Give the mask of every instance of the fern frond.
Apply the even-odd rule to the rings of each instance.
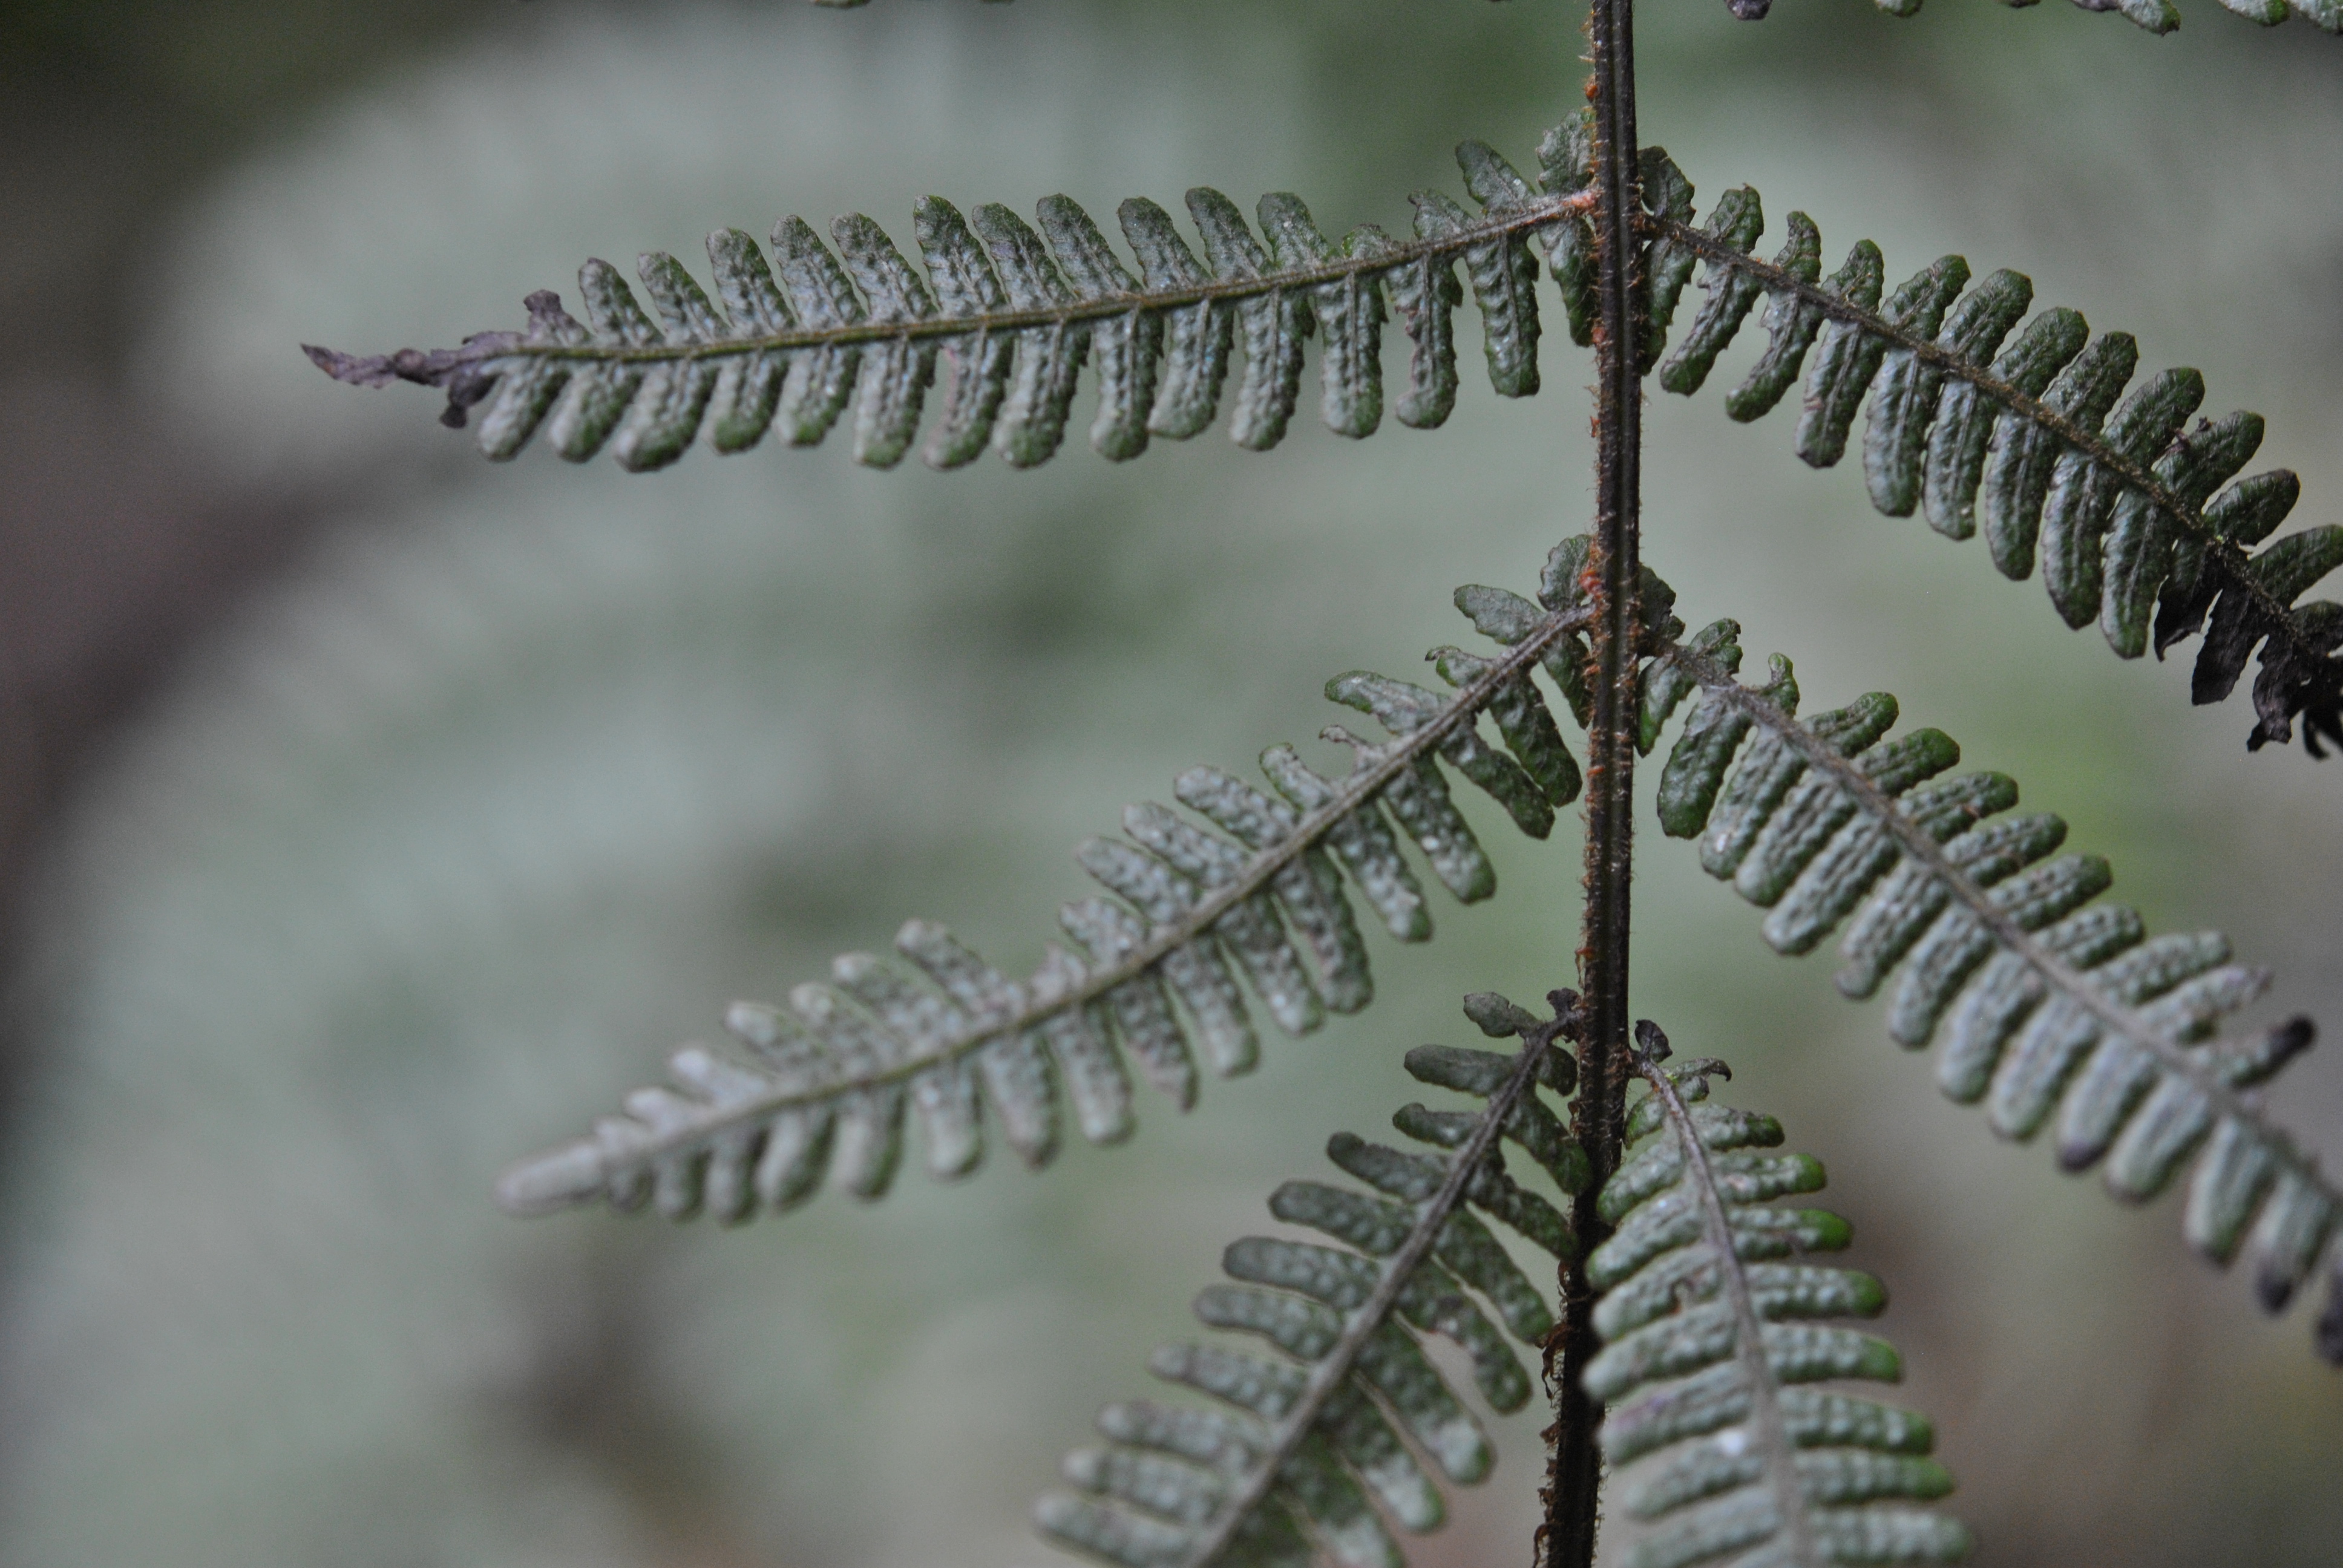
[[[1933,1428],[1916,1414],[1811,1385],[1835,1380],[1899,1381],[1902,1360],[1887,1342],[1824,1320],[1874,1317],[1886,1302],[1882,1285],[1867,1273],[1781,1260],[1844,1249],[1852,1233],[1845,1219],[1825,1210],[1773,1208],[1772,1199],[1821,1191],[1825,1169],[1810,1156],[1775,1152],[1785,1134],[1775,1118],[1708,1105],[1709,1078],[1731,1076],[1725,1063],[1705,1058],[1666,1068],[1667,1039],[1649,1020],[1639,1022],[1636,1064],[1651,1091],[1628,1114],[1629,1156],[1598,1198],[1599,1212],[1617,1228],[1587,1259],[1588,1282],[1601,1293],[1594,1322],[1606,1346],[1586,1364],[1585,1389],[1610,1408],[1600,1436],[1606,1457],[1624,1475],[1623,1509],[1653,1526],[1624,1558],[1629,1568],[1686,1568],[1718,1561],[1794,1568],[1850,1563],[1946,1563],[1966,1555],[1971,1537],[1956,1520],[1910,1504],[1938,1499],[1954,1489],[1951,1474],[1932,1457]]]
[[[1932,528],[1957,540],[1982,530],[1993,565],[2012,580],[2032,576],[2038,556],[2053,607],[2076,629],[2096,621],[2117,655],[2129,659],[2204,631],[2191,696],[2200,705],[2228,698],[2258,645],[2250,748],[2289,740],[2298,715],[2309,753],[2322,757],[2321,738],[2343,747],[2343,604],[2294,602],[2343,559],[2343,526],[2307,528],[2249,556],[2288,517],[2300,492],[2295,474],[2278,468],[2231,483],[2262,442],[2262,416],[2242,411],[2185,428],[2206,390],[2195,369],[2167,370],[2133,383],[2138,347],[2127,333],[2091,336],[2081,315],[2060,307],[2040,312],[2004,347],[2033,298],[2028,278],[2003,269],[1971,287],[1968,263],[1948,255],[1887,291],[1882,254],[1866,239],[1825,279],[1819,233],[1804,213],[1790,214],[1786,244],[1771,263],[1750,254],[1764,226],[1757,194],[1745,186],[1725,193],[1701,225],[1692,223],[1692,188],[1663,152],[1645,151],[1649,352],[1655,360],[1694,262],[1704,262],[1706,301],[1658,369],[1662,386],[1686,396],[1698,390],[1763,294],[1769,348],[1725,404],[1732,418],[1753,420],[1775,407],[1810,357],[1795,450],[1818,468],[1841,460],[1867,393],[1863,465],[1872,504],[1888,517],[1924,511]]]
[[[921,1125],[930,1173],[946,1179],[970,1171],[982,1156],[980,1101],[990,1101],[1003,1137],[1030,1165],[1047,1164],[1058,1148],[1061,1084],[1091,1141],[1119,1141],[1131,1127],[1131,1091],[1118,1041],[1146,1079],[1186,1109],[1197,1091],[1192,1043],[1223,1077],[1252,1069],[1259,1049],[1239,975],[1283,1031],[1298,1036],[1370,1000],[1373,982],[1342,872],[1396,940],[1424,940],[1432,929],[1423,892],[1398,846],[1403,834],[1461,902],[1487,898],[1496,882],[1488,857],[1452,799],[1443,764],[1493,797],[1524,832],[1542,839],[1580,788],[1580,772],[1531,673],[1542,665],[1569,695],[1581,689],[1586,620],[1567,546],[1549,564],[1541,604],[1488,587],[1458,589],[1457,605],[1497,647],[1484,654],[1444,647],[1431,655],[1451,694],[1357,670],[1329,682],[1328,697],[1372,714],[1390,734],[1379,742],[1332,727],[1323,733],[1353,753],[1345,777],[1322,778],[1283,745],[1261,758],[1271,792],[1212,768],[1193,768],[1174,781],[1174,796],[1214,829],[1157,803],[1127,809],[1124,838],[1085,840],[1076,858],[1111,895],[1067,905],[1059,920],[1081,954],[1053,945],[1030,980],[1011,981],[935,923],[910,921],[895,943],[925,984],[866,954],[837,959],[830,983],[798,986],[782,1008],[741,1003],[726,1019],[739,1053],[688,1044],[669,1058],[670,1086],[640,1089],[588,1136],[518,1164],[499,1182],[508,1209],[532,1213],[598,1199],[682,1218],[705,1208],[726,1221],[803,1201],[834,1166],[840,1185],[867,1199],[885,1192],[900,1161],[907,1109]],[[1646,624],[1672,630],[1664,585],[1647,584]],[[1496,743],[1477,729],[1482,714],[1494,721]]]
[[[2057,1162],[2070,1173],[2102,1165],[2110,1192],[2135,1203],[2156,1198],[2194,1161],[2183,1213],[2187,1240],[2217,1266],[2248,1251],[2264,1308],[2280,1312],[2328,1249],[2343,1214],[2343,1193],[2267,1114],[2253,1091],[2313,1041],[2312,1021],[2298,1016],[2254,1036],[2213,1039],[2222,1021],[2267,989],[2269,972],[2233,963],[2228,941],[2214,931],[2149,937],[2135,910],[2093,903],[2113,879],[2100,857],[2059,853],[2067,825],[2054,814],[2008,815],[2018,789],[2001,773],[1951,774],[1960,749],[1947,735],[1925,728],[1888,740],[1898,704],[1883,692],[1801,722],[1789,662],[1776,655],[1769,686],[1751,690],[1698,650],[1678,646],[1668,657],[1703,692],[1664,770],[1657,795],[1664,831],[1697,839],[1704,869],[1767,911],[1761,934],[1779,953],[1804,954],[1845,922],[1837,986],[1851,1000],[1870,997],[1902,966],[1887,1002],[1890,1035],[1916,1050],[1943,1033],[1938,1084],[1956,1102],[1984,1102],[1994,1131],[2019,1141],[2051,1127]],[[2343,1364],[2343,1246],[2338,1246],[2318,1342],[2323,1355]]]
[[[1445,1508],[1417,1452],[1455,1484],[1482,1481],[1494,1461],[1486,1435],[1423,1349],[1429,1335],[1444,1335],[1467,1352],[1480,1392],[1501,1413],[1522,1408],[1534,1384],[1491,1317],[1524,1343],[1539,1345],[1554,1324],[1544,1291],[1527,1281],[1472,1209],[1494,1218],[1563,1262],[1576,1254],[1566,1216],[1507,1174],[1499,1140],[1511,1139],[1570,1196],[1587,1185],[1589,1163],[1536,1087],[1571,1093],[1576,1064],[1557,1040],[1575,1026],[1574,996],[1557,990],[1549,1021],[1490,993],[1467,999],[1466,1011],[1489,1036],[1521,1038],[1516,1055],[1426,1045],[1405,1057],[1415,1079],[1485,1102],[1469,1113],[1408,1105],[1393,1119],[1400,1132],[1453,1154],[1406,1152],[1341,1132],[1328,1143],[1328,1158],[1374,1192],[1305,1181],[1288,1181],[1269,1201],[1275,1218],[1332,1236],[1339,1247],[1252,1236],[1228,1247],[1222,1266],[1233,1283],[1207,1288],[1194,1304],[1205,1325],[1265,1337],[1283,1356],[1262,1357],[1208,1345],[1164,1346],[1151,1361],[1156,1375],[1220,1400],[1229,1410],[1131,1402],[1108,1406],[1097,1423],[1111,1445],[1071,1453],[1063,1472],[1084,1494],[1048,1493],[1035,1508],[1039,1527],[1065,1546],[1128,1568],[1202,1568],[1213,1563],[1303,1568],[1325,1556],[1346,1568],[1401,1568],[1403,1558],[1373,1503],[1413,1533],[1436,1528]]]
[[[1457,381],[1451,314],[1464,297],[1454,269],[1462,262],[1482,317],[1492,383],[1505,397],[1538,388],[1534,241],[1568,279],[1584,269],[1585,139],[1554,133],[1534,185],[1483,143],[1463,143],[1457,155],[1478,215],[1437,192],[1418,192],[1413,237],[1397,240],[1370,224],[1329,240],[1298,196],[1276,192],[1261,199],[1258,236],[1228,196],[1204,186],[1187,193],[1203,261],[1161,206],[1137,197],[1118,212],[1135,273],[1080,206],[1060,195],[1040,203],[1036,227],[998,204],[962,213],[938,196],[922,197],[913,216],[920,269],[870,217],[848,216],[831,226],[836,253],[796,216],[774,227],[771,261],[742,230],[718,229],[707,240],[716,300],[669,255],[647,252],[637,266],[657,321],[610,264],[590,259],[579,272],[582,324],[548,291],[529,295],[526,328],[477,335],[457,348],[362,357],[311,346],[310,358],[337,380],[375,387],[403,380],[445,389],[447,424],[462,427],[478,409],[478,442],[490,458],[512,457],[540,430],[565,458],[584,461],[608,446],[622,467],[643,471],[673,463],[705,429],[717,452],[745,451],[774,429],[791,446],[818,444],[852,402],[853,456],[873,467],[893,467],[915,444],[940,355],[950,371],[945,399],[922,451],[932,467],[956,468],[991,447],[1015,467],[1043,463],[1060,447],[1084,361],[1094,363],[1101,400],[1090,440],[1109,459],[1134,457],[1153,436],[1185,439],[1214,423],[1236,340],[1244,357],[1229,423],[1239,445],[1263,450],[1280,442],[1299,405],[1303,339],[1322,335],[1322,413],[1331,429],[1362,438],[1379,427],[1383,406],[1381,342],[1388,308],[1411,339],[1407,389],[1394,404],[1403,423],[1433,427],[1448,417]],[[1583,300],[1571,317],[1584,341]]]

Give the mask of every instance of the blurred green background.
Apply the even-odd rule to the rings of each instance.
[[[10,731],[0,790],[10,954],[0,1346],[0,1560],[15,1564],[994,1568],[1053,1560],[1023,1517],[1100,1403],[1129,1394],[1272,1186],[1416,1094],[1397,1059],[1423,1040],[1465,1040],[1459,994],[1561,984],[1575,938],[1575,829],[1532,845],[1481,809],[1503,887],[1421,950],[1374,949],[1382,1000],[1175,1115],[1153,1101],[1131,1145],[941,1189],[915,1175],[874,1209],[834,1198],[736,1234],[585,1213],[520,1224],[487,1201],[503,1161],[578,1130],[739,995],[770,996],[925,914],[1022,971],[1081,881],[1066,850],[1198,759],[1230,766],[1327,721],[1322,681],[1458,638],[1454,584],[1530,585],[1552,540],[1587,525],[1584,361],[1550,325],[1542,397],[1502,405],[1473,368],[1452,425],[1348,446],[1307,421],[1267,457],[1211,436],[1114,468],[1075,446],[1040,472],[865,473],[837,450],[694,457],[661,476],[480,461],[419,394],[333,388],[295,345],[376,351],[516,322],[519,295],[657,246],[694,266],[707,228],[866,209],[901,236],[921,191],[972,201],[1297,189],[1328,228],[1406,223],[1409,188],[1458,186],[1447,148],[1476,135],[1522,160],[1579,93],[1579,10],[1543,0],[1066,0],[511,5],[60,0],[0,11],[0,170],[13,235],[0,263],[0,693]],[[1651,0],[1641,21],[1642,123],[1708,196],[1737,182],[1815,215],[1833,255],[1870,234],[1899,276],[1952,248],[2207,374],[2213,408],[2258,407],[2320,522],[2343,487],[2343,45],[2298,23],[2265,33],[2197,0],[2165,40],[2107,16],[1945,0],[1900,23],[1855,0],[1784,0],[1755,27],[1707,0]],[[1912,1403],[1936,1416],[1986,1563],[2331,1564],[2343,1534],[2343,1382],[2311,1358],[2303,1312],[2275,1324],[2179,1246],[2173,1202],[2127,1212],[1949,1105],[1816,961],[1774,959],[1750,911],[1653,831],[1638,882],[1638,1002],[1829,1163],[1863,1262],[1888,1280]],[[1795,463],[1785,415],[1742,428],[1707,395],[1651,407],[1646,550],[1693,622],[1735,614],[1753,651],[1792,654],[1815,707],[1882,686],[2068,819],[2156,926],[2218,926],[2280,977],[2264,1010],[2339,1018],[2338,768],[2241,748],[2246,708],[2189,709],[2185,664],[2123,666],[1966,547],[1870,512],[1857,476]],[[1533,1411],[1421,1564],[1523,1561],[1539,1467]],[[2329,1048],[2273,1095],[2307,1144],[2343,1158],[2343,1070]]]

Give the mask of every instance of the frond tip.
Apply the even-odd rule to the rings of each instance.
[[[1262,755],[1267,790],[1212,767],[1189,769],[1172,789],[1193,817],[1153,802],[1126,809],[1123,837],[1086,839],[1076,858],[1108,895],[1066,905],[1059,921],[1072,948],[1052,945],[1030,980],[1012,980],[933,922],[906,923],[895,943],[917,978],[866,953],[838,958],[829,982],[799,985],[781,1008],[741,1003],[726,1019],[737,1051],[688,1044],[669,1058],[670,1085],[639,1089],[587,1136],[513,1166],[498,1187],[504,1207],[528,1214],[598,1200],[681,1219],[703,1210],[729,1221],[803,1202],[830,1173],[860,1198],[882,1196],[901,1163],[906,1120],[918,1121],[933,1176],[963,1175],[982,1159],[987,1102],[1003,1138],[1029,1165],[1048,1164],[1059,1147],[1061,1098],[1090,1141],[1116,1141],[1133,1125],[1128,1057],[1139,1074],[1186,1109],[1197,1092],[1196,1057],[1222,1077],[1249,1071],[1260,1050],[1241,980],[1282,1031],[1298,1036],[1365,1005],[1373,992],[1353,893],[1403,942],[1431,935],[1426,897],[1401,842],[1412,842],[1434,878],[1462,902],[1489,897],[1496,884],[1490,859],[1451,794],[1448,769],[1491,795],[1523,831],[1543,839],[1581,780],[1535,671],[1574,691],[1584,655],[1574,572],[1555,568],[1542,603],[1487,587],[1459,589],[1455,602],[1494,648],[1433,649],[1447,694],[1361,670],[1331,681],[1327,696],[1373,716],[1389,735],[1377,741],[1332,727],[1323,733],[1351,753],[1349,773],[1329,779],[1284,745]]]
[[[1697,840],[1704,868],[1767,911],[1761,934],[1785,955],[1807,953],[1844,923],[1838,989],[1857,1000],[1887,987],[1890,1035],[1916,1050],[1942,1036],[1938,1084],[1959,1103],[1984,1102],[1996,1132],[2019,1141],[2051,1129],[2058,1164],[2071,1173],[2102,1166],[2109,1191],[2129,1202],[2154,1199],[2193,1163],[2183,1226],[2191,1246],[2218,1266],[2248,1250],[2264,1308],[2279,1312],[2331,1251],[2330,1301],[2317,1333],[2321,1354],[2343,1363],[2343,1193],[2270,1118],[2253,1091],[2313,1041],[2312,1021],[2298,1016],[2258,1032],[2216,1039],[2224,1020],[2261,995],[2269,972],[2232,962],[2229,943],[2216,931],[2150,937],[2136,910],[2093,902],[2113,881],[2106,859],[2060,852],[2067,825],[2054,814],[2008,815],[2018,788],[2001,773],[1953,774],[1960,748],[1934,729],[1887,739],[1899,707],[1883,692],[1801,721],[1789,663],[1776,657],[1767,687],[1745,689],[1718,662],[1685,646],[1670,656],[1703,691],[1664,770],[1657,796],[1664,830]]]
[[[2002,269],[1975,284],[1966,259],[1946,255],[1890,290],[1880,249],[1863,239],[1826,278],[1819,232],[1802,212],[1789,215],[1785,245],[1770,263],[1751,254],[1764,226],[1757,194],[1745,186],[1724,193],[1702,225],[1693,224],[1693,188],[1663,152],[1646,149],[1648,353],[1666,390],[1695,393],[1763,296],[1768,347],[1725,406],[1734,419],[1755,420],[1776,406],[1807,367],[1794,447],[1809,465],[1833,467],[1848,452],[1857,413],[1869,399],[1861,457],[1872,504],[1891,518],[1924,512],[1933,528],[1956,540],[1982,534],[1993,566],[2013,580],[2040,571],[2054,608],[2072,628],[2097,624],[2117,656],[2131,659],[2203,632],[2191,695],[2199,705],[2227,699],[2259,647],[2249,748],[2290,740],[2298,717],[2310,754],[2343,741],[2343,604],[2295,602],[2343,560],[2343,526],[2313,527],[2247,554],[2277,532],[2300,495],[2297,476],[2280,468],[2237,479],[2263,440],[2263,417],[2242,411],[2188,426],[2206,392],[2196,369],[2168,369],[2133,382],[2140,354],[2130,334],[2092,336],[2079,313],[2047,308],[2018,329],[2034,297],[2026,276]],[[1704,262],[1706,301],[1663,361],[1667,329],[1695,264]]]
[[[997,203],[962,212],[932,195],[915,207],[916,267],[874,220],[852,214],[830,225],[831,246],[795,216],[773,227],[771,260],[744,231],[720,228],[708,237],[714,299],[671,255],[647,252],[637,266],[657,319],[610,264],[589,259],[579,273],[582,323],[549,291],[529,295],[524,329],[475,335],[458,348],[362,357],[311,347],[309,357],[336,380],[372,387],[405,380],[445,390],[447,425],[471,422],[488,457],[512,457],[539,431],[565,458],[583,462],[608,445],[623,467],[653,470],[679,459],[704,428],[719,454],[749,449],[772,429],[791,446],[817,445],[850,407],[854,457],[890,468],[917,445],[930,388],[944,387],[922,454],[937,468],[962,467],[990,447],[1014,467],[1044,463],[1061,445],[1081,369],[1092,367],[1100,397],[1091,444],[1111,460],[1136,457],[1154,436],[1182,440],[1215,423],[1236,346],[1243,358],[1229,409],[1232,438],[1254,450],[1278,445],[1299,405],[1304,339],[1322,337],[1322,414],[1338,435],[1372,435],[1383,415],[1383,327],[1395,312],[1411,344],[1406,386],[1393,409],[1408,426],[1438,427],[1453,409],[1457,378],[1452,315],[1468,288],[1481,314],[1492,384],[1505,397],[1538,389],[1534,242],[1567,282],[1583,270],[1585,163],[1562,132],[1548,140],[1534,185],[1484,144],[1466,142],[1457,154],[1477,214],[1435,190],[1416,193],[1414,235],[1403,240],[1368,225],[1330,240],[1297,196],[1272,192],[1257,205],[1258,234],[1227,196],[1205,186],[1186,193],[1202,260],[1161,206],[1135,197],[1117,210],[1129,263],[1081,206],[1062,195],[1042,199],[1032,224]]]
[[[1831,1563],[1950,1563],[1967,1555],[1972,1540],[1959,1522],[1919,1506],[1953,1490],[1951,1474],[1930,1456],[1934,1429],[1917,1414],[1812,1385],[1837,1380],[1898,1381],[1902,1360],[1888,1342],[1827,1320],[1876,1315],[1886,1296],[1872,1275],[1796,1261],[1846,1246],[1849,1226],[1827,1210],[1774,1208],[1772,1199],[1820,1191],[1825,1171],[1811,1156],[1777,1153],[1784,1130],[1773,1118],[1705,1104],[1711,1077],[1730,1077],[1723,1062],[1704,1059],[1668,1067],[1665,1035],[1641,1020],[1635,1064],[1651,1091],[1628,1114],[1629,1156],[1597,1200],[1615,1232],[1588,1257],[1588,1282],[1602,1292],[1594,1319],[1606,1347],[1586,1364],[1584,1387],[1610,1408],[1600,1436],[1607,1460],[1624,1473],[1624,1512],[1649,1525],[1624,1558],[1630,1568],[1683,1568],[1727,1560],[1745,1568],[1821,1568]]]
[[[1539,1345],[1554,1325],[1546,1293],[1526,1280],[1473,1210],[1496,1220],[1562,1262],[1576,1255],[1564,1214],[1508,1174],[1499,1142],[1511,1140],[1569,1197],[1587,1185],[1589,1164],[1537,1091],[1572,1091],[1576,1064],[1558,1041],[1576,1029],[1575,996],[1555,991],[1555,1018],[1543,1020],[1494,994],[1467,998],[1466,1011],[1487,1035],[1521,1039],[1515,1055],[1428,1045],[1407,1053],[1406,1068],[1418,1081],[1481,1101],[1471,1111],[1406,1106],[1393,1120],[1400,1132],[1447,1153],[1408,1152],[1339,1133],[1328,1143],[1328,1158],[1373,1192],[1298,1180],[1277,1189],[1268,1207],[1280,1221],[1321,1231],[1339,1246],[1254,1237],[1228,1247],[1222,1264],[1232,1283],[1204,1290],[1194,1309],[1207,1326],[1264,1337],[1280,1354],[1260,1356],[1204,1345],[1165,1346],[1151,1362],[1156,1375],[1222,1402],[1214,1408],[1132,1402],[1107,1407],[1098,1422],[1110,1445],[1071,1453],[1063,1472],[1081,1494],[1049,1493],[1036,1506],[1039,1527],[1060,1543],[1123,1568],[1306,1568],[1326,1557],[1345,1568],[1401,1568],[1403,1558],[1375,1505],[1413,1533],[1437,1527],[1445,1507],[1419,1455],[1454,1484],[1480,1482],[1494,1462],[1485,1433],[1423,1348],[1438,1333],[1463,1350],[1481,1395],[1500,1413],[1520,1409],[1533,1393],[1532,1379],[1495,1323],[1526,1344]]]

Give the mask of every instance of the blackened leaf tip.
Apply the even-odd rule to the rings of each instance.
[[[378,356],[362,357],[319,346],[304,344],[303,351],[316,366],[335,379],[350,385],[378,387],[388,385],[398,377],[387,357]]]

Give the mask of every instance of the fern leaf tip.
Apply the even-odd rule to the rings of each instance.
[[[499,1175],[494,1189],[494,1201],[506,1213],[523,1218],[542,1216],[573,1207],[596,1196],[602,1189],[606,1176],[598,1151],[591,1141],[580,1141],[517,1161]]]
[[[311,362],[335,380],[355,386],[376,387],[387,386],[399,377],[387,356],[360,357],[312,344],[302,344],[302,350]]]

